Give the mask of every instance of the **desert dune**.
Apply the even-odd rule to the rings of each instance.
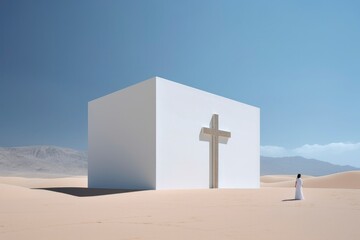
[[[95,194],[86,189],[86,177],[59,178],[53,179],[0,177],[0,239],[12,240],[17,239],[55,240],[60,239],[165,239],[259,239],[270,240],[295,239],[360,240],[360,232],[358,225],[360,218],[360,189],[349,189],[354,186],[351,182],[358,179],[359,172],[318,178],[317,184],[321,183],[325,186],[337,186],[334,179],[349,179],[342,182],[351,184],[344,188],[304,188],[305,201],[294,201],[294,187],[263,187],[259,189],[212,189],[140,191],[101,195]],[[78,190],[90,192],[90,196],[80,197],[75,194]],[[315,178],[307,177],[305,186],[315,184]],[[58,187],[75,191],[57,192]],[[289,182],[286,177],[282,179],[279,183]]]
[[[274,183],[281,182],[290,181],[294,182],[296,177],[296,175],[267,175],[265,176],[261,176],[261,183]],[[310,178],[313,176],[302,176],[302,179]]]
[[[309,188],[333,188],[356,189],[360,189],[360,171],[349,171],[351,172],[346,172],[317,177],[306,176],[302,176],[303,180],[304,187]],[[270,176],[261,176],[261,187],[293,187],[295,182],[296,176],[280,175],[274,175]]]
[[[63,187],[87,187],[87,177],[85,176],[62,177],[60,178],[44,178],[34,177],[30,178],[22,177],[11,177],[8,176],[4,177],[0,177],[0,183],[5,184],[24,187],[29,188],[40,188]]]

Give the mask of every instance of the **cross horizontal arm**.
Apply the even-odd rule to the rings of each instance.
[[[231,133],[226,131],[219,130],[208,128],[203,127],[202,129],[202,133],[205,134],[216,136],[222,137],[231,138]]]

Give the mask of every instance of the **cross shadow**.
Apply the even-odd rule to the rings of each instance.
[[[288,201],[299,201],[296,199],[286,199],[282,200],[283,202]]]
[[[131,192],[144,191],[144,190],[121,189],[109,189],[93,188],[73,187],[53,187],[49,188],[34,188],[32,189],[43,190],[51,191],[55,192],[62,193],[74,196],[81,197],[86,197],[97,196],[114,194],[127,193]]]

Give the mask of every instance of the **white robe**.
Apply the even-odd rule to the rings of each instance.
[[[301,200],[305,199],[303,195],[302,187],[303,183],[302,179],[301,178],[297,178],[296,183],[296,188],[295,199],[297,200]]]

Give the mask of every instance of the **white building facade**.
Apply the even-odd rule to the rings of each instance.
[[[162,78],[156,77],[89,102],[88,107],[88,137],[89,141],[88,164],[88,187],[93,188],[138,189],[181,189],[204,188],[258,188],[260,184],[260,109],[256,107],[245,104],[180,84]]]

